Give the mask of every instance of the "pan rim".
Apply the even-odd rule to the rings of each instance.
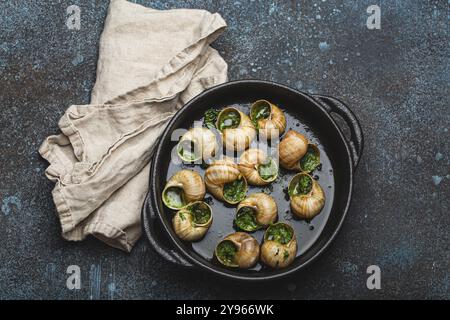
[[[352,159],[349,145],[342,131],[330,114],[315,98],[308,94],[297,90],[282,84],[271,81],[254,79],[246,79],[244,80],[237,80],[224,83],[210,88],[204,91],[189,101],[181,108],[176,113],[166,126],[159,140],[154,152],[155,160],[151,162],[150,175],[150,198],[159,221],[162,225],[165,232],[168,236],[172,245],[190,262],[194,264],[195,266],[217,275],[230,279],[248,282],[258,282],[276,280],[287,277],[307,267],[321,256],[330,246],[339,232],[348,213],[353,193],[353,178],[355,168]],[[281,269],[270,275],[259,276],[251,274],[232,274],[222,270],[213,267],[209,262],[205,263],[196,258],[178,243],[170,231],[168,226],[164,221],[161,213],[158,207],[156,193],[154,189],[156,179],[155,171],[159,156],[162,152],[163,142],[174,124],[182,114],[199,100],[216,91],[232,86],[238,86],[242,84],[267,85],[277,87],[303,97],[320,110],[333,126],[337,133],[345,148],[347,156],[349,183],[346,202],[339,222],[326,241],[317,251],[314,255],[304,262],[288,270]]]

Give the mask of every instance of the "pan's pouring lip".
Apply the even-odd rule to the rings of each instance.
[[[256,282],[280,279],[286,277],[307,267],[319,257],[329,247],[336,237],[340,230],[347,215],[351,202],[353,191],[353,181],[354,173],[357,163],[352,162],[352,155],[349,144],[342,131],[336,122],[320,101],[312,95],[305,93],[281,84],[270,81],[253,79],[247,79],[245,80],[237,80],[228,82],[215,86],[204,91],[192,99],[181,108],[177,112],[169,122],[161,135],[154,153],[154,159],[151,164],[150,173],[150,182],[149,201],[154,204],[152,207],[156,212],[158,219],[175,248],[190,262],[213,273],[229,279],[240,280],[248,282]],[[156,170],[159,165],[159,159],[162,152],[163,144],[174,124],[183,113],[194,105],[200,100],[223,89],[241,85],[251,85],[276,87],[292,94],[301,96],[307,100],[323,113],[332,125],[341,140],[346,150],[345,151],[348,156],[348,183],[347,198],[344,206],[342,210],[342,215],[335,228],[331,233],[325,243],[321,245],[313,255],[304,262],[291,268],[276,270],[273,274],[258,276],[258,272],[252,273],[238,273],[231,270],[223,270],[218,267],[210,265],[194,257],[192,253],[187,252],[172,234],[169,229],[169,227],[163,220],[157,204],[159,200],[158,199],[155,191],[156,187]],[[360,156],[362,153],[363,139],[361,135],[361,142]]]

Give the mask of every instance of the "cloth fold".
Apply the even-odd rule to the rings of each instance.
[[[204,10],[182,9],[159,11],[121,0],[111,0],[100,43],[97,76],[89,105],[71,105],[59,121],[60,134],[47,137],[38,151],[50,164],[46,171],[46,176],[56,183],[52,194],[65,239],[78,241],[90,234],[112,246],[129,252],[141,235],[140,214],[142,204],[148,189],[149,167],[154,145],[168,121],[181,106],[204,90],[227,80],[227,64],[210,45],[223,31],[227,24],[218,13],[212,14]]]

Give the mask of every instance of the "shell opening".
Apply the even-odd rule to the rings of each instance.
[[[192,162],[200,159],[202,155],[201,154],[198,149],[194,141],[186,139],[187,140],[184,140],[180,141],[177,147],[177,152],[181,159],[185,161]]]
[[[276,179],[278,175],[278,167],[273,159],[269,159],[265,164],[261,164],[257,166],[258,173],[262,180],[266,181],[267,182],[272,181]]]
[[[226,129],[233,129],[238,127],[241,121],[241,116],[238,110],[234,108],[227,108],[222,111],[219,115],[217,121],[217,128],[221,131],[225,130]]]
[[[189,205],[188,209],[191,213],[193,218],[194,223],[197,225],[203,225],[207,224],[210,220],[212,215],[211,209],[206,203],[202,202],[196,202]]]
[[[274,241],[284,245],[288,243],[293,239],[294,233],[292,227],[284,223],[278,223],[271,225],[267,230],[264,239],[268,241]]]
[[[301,170],[308,173],[314,171],[320,164],[320,155],[319,151],[316,146],[309,144],[308,143],[308,148],[306,153],[300,160],[299,165]]]
[[[236,226],[240,229],[248,232],[252,232],[257,230],[261,228],[261,225],[259,225],[256,219],[256,209],[252,207],[247,206],[239,209],[236,215],[235,222]]]
[[[313,187],[313,182],[312,177],[307,174],[301,173],[293,177],[289,185],[288,190],[290,196],[303,195],[310,193]]]
[[[163,199],[166,206],[172,209],[178,209],[184,207],[186,204],[184,198],[184,196],[183,189],[179,187],[173,186],[165,189],[163,193]]]
[[[226,266],[235,267],[238,265],[235,261],[235,257],[237,253],[238,249],[234,243],[232,241],[228,240],[223,240],[217,245],[216,250],[216,256],[220,263],[221,263]]]
[[[247,190],[247,185],[245,179],[242,177],[239,178],[231,182],[224,184],[223,191],[223,196],[226,201],[232,204],[237,203],[241,201],[245,198]]]
[[[251,108],[250,115],[251,120],[256,124],[257,124],[258,120],[265,119],[269,118],[269,117],[271,113],[271,106],[269,102],[265,100],[259,100],[254,103],[253,104]]]

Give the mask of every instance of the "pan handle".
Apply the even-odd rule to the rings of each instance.
[[[169,248],[166,244],[168,241],[168,239],[160,239],[161,237],[157,234],[161,232],[156,229],[161,226],[158,226],[158,220],[156,214],[151,206],[151,202],[149,199],[151,193],[148,193],[144,202],[141,214],[142,220],[143,230],[147,237],[151,246],[153,247],[155,251],[168,261],[181,266],[189,268],[195,267],[176,251],[172,248]]]
[[[350,110],[348,106],[341,101],[335,98],[329,96],[321,95],[313,95],[329,113],[333,112],[341,116],[347,124],[350,130],[351,137],[348,142],[350,147],[353,165],[355,169],[359,162],[362,155],[364,144],[364,139],[362,129],[360,124],[354,113]]]

